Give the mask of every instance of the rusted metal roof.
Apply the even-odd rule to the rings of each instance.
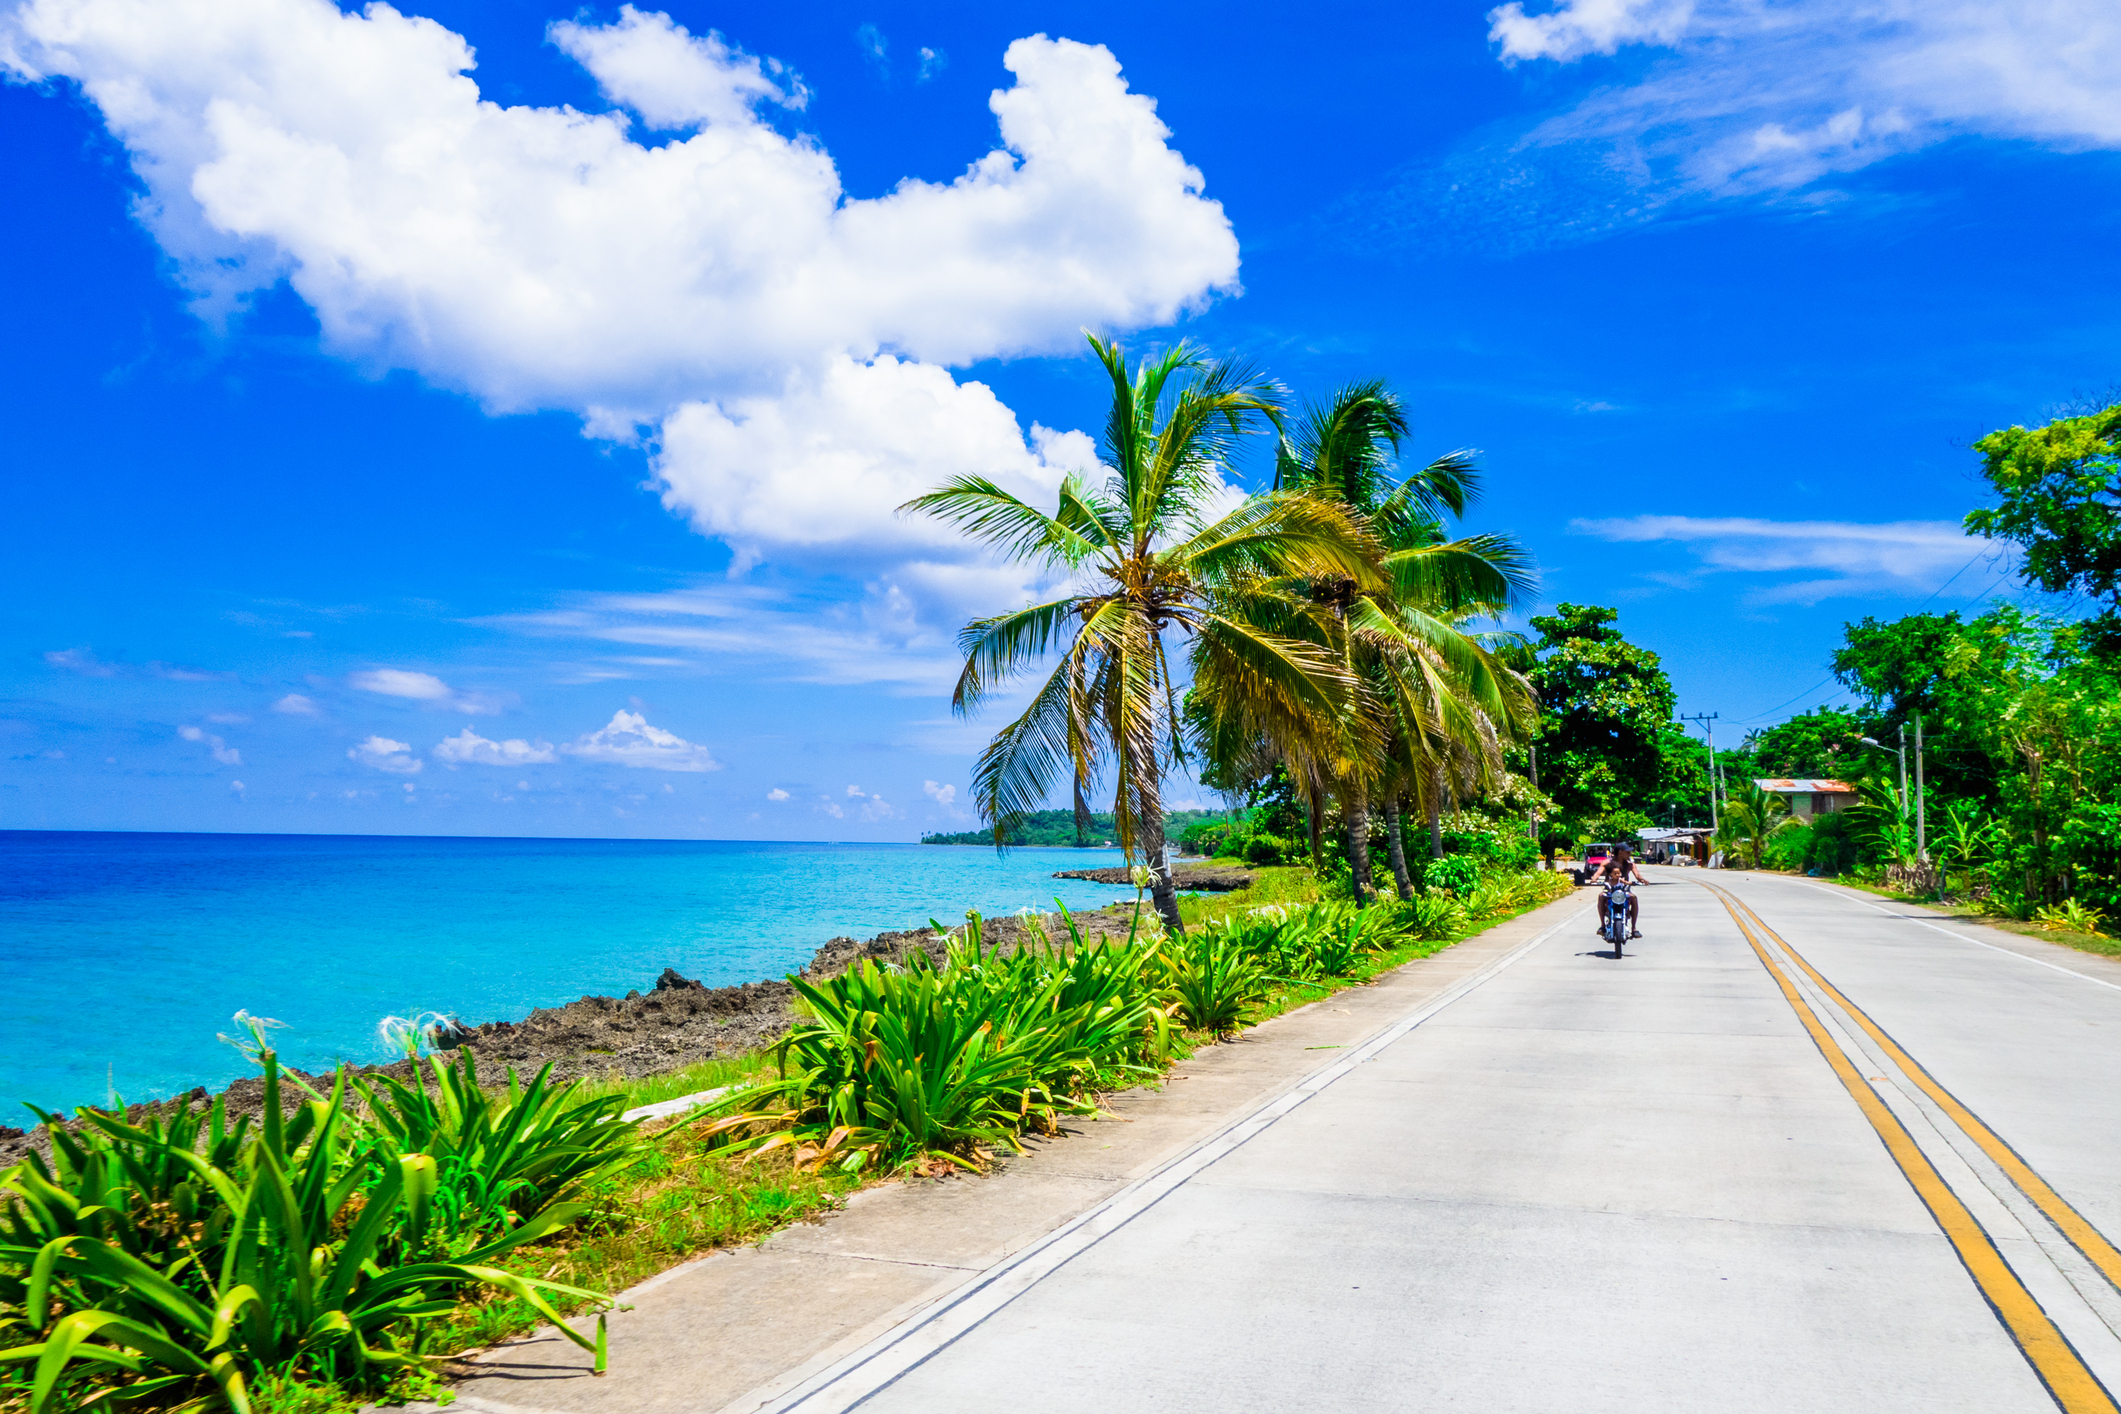
[[[1848,783],[1832,779],[1786,778],[1755,778],[1754,785],[1764,791],[1772,793],[1856,793],[1856,788]]]

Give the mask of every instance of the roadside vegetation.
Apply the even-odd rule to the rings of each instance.
[[[2116,953],[2121,932],[2121,404],[2081,410],[2035,429],[2006,428],[1974,444],[1997,504],[1968,514],[1967,530],[2017,544],[2021,577],[2060,610],[2044,612],[2004,603],[1968,617],[1954,610],[1848,624],[1832,662],[1834,675],[1857,703],[1853,708],[1820,707],[1751,737],[1725,761],[1736,822],[1729,844],[1756,866],[1832,876],[1898,896],[1928,900],[2092,951]],[[1737,781],[1759,775],[1839,777],[1860,792],[1855,808],[1802,823],[1744,793]],[[1912,768],[1918,727],[1923,745],[1921,781]],[[1903,780],[1896,749],[1905,743],[1911,764]]]
[[[266,1075],[264,1116],[230,1119],[220,1101],[138,1125],[89,1109],[80,1129],[52,1128],[53,1150],[0,1175],[0,1407],[35,1411],[229,1409],[278,1414],[341,1414],[371,1400],[435,1396],[448,1358],[551,1322],[603,1364],[603,1318],[618,1291],[688,1258],[830,1211],[866,1180],[981,1171],[1034,1136],[1054,1135],[1113,1091],[1151,1083],[1196,1047],[1386,970],[1568,891],[1563,877],[1541,874],[1475,876],[1466,888],[1366,906],[1327,899],[1311,870],[1266,870],[1247,895],[1182,900],[1194,926],[1175,935],[1144,905],[1127,937],[1087,942],[1066,910],[1009,954],[987,949],[977,914],[954,933],[942,963],[864,964],[836,978],[801,982],[800,1020],[777,1049],[619,1086],[480,1076],[468,1052],[448,1061],[423,1053],[417,1023],[398,1027],[415,1064],[413,1082],[342,1071],[328,1092],[290,1088],[259,1021],[244,1044]],[[622,1111],[705,1088],[726,1094],[675,1122],[628,1122]]]

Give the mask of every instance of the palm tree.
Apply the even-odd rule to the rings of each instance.
[[[1110,473],[1101,489],[1068,475],[1049,515],[981,477],[962,476],[904,506],[945,520],[1010,557],[1071,580],[1067,592],[1047,601],[971,622],[959,635],[966,658],[952,701],[960,716],[976,711],[992,691],[1056,649],[1061,660],[1022,715],[996,735],[974,768],[974,798],[1001,846],[1016,818],[1041,806],[1067,774],[1081,819],[1088,789],[1109,770],[1116,784],[1115,829],[1129,860],[1142,859],[1152,871],[1152,898],[1168,929],[1181,930],[1164,831],[1162,776],[1183,754],[1166,629],[1190,637],[1194,668],[1240,684],[1270,714],[1337,716],[1350,685],[1343,665],[1307,637],[1284,634],[1221,611],[1217,599],[1242,585],[1252,598],[1277,598],[1275,580],[1344,575],[1366,580],[1375,574],[1361,532],[1339,508],[1313,497],[1282,492],[1256,497],[1211,520],[1224,468],[1247,433],[1279,424],[1279,390],[1244,365],[1210,359],[1186,344],[1130,370],[1120,346],[1089,336],[1113,386],[1103,450]]]
[[[1774,835],[1802,826],[1802,822],[1790,817],[1788,801],[1782,796],[1769,792],[1748,780],[1725,799],[1716,837],[1717,842],[1727,849],[1742,849],[1750,856],[1753,869],[1762,867],[1767,844]]]
[[[1324,793],[1335,795],[1342,809],[1356,899],[1371,887],[1369,804],[1382,793],[1394,879],[1402,898],[1413,891],[1399,836],[1399,801],[1410,793],[1427,805],[1433,823],[1446,785],[1474,790],[1500,768],[1498,731],[1525,723],[1532,699],[1522,677],[1503,666],[1462,626],[1464,619],[1512,604],[1530,583],[1525,557],[1513,541],[1492,535],[1445,541],[1441,518],[1463,513],[1478,484],[1470,454],[1452,452],[1395,484],[1392,461],[1409,426],[1403,406],[1381,381],[1345,387],[1329,404],[1313,407],[1278,448],[1276,489],[1318,497],[1339,507],[1376,541],[1377,574],[1314,576],[1299,595],[1309,613],[1283,613],[1276,627],[1296,637],[1317,634],[1356,685],[1338,720],[1307,716],[1264,720],[1241,688],[1202,678],[1201,694],[1225,720],[1217,736],[1225,749],[1250,737],[1267,741],[1307,785],[1315,827]],[[1231,604],[1232,614],[1259,620],[1261,604]]]

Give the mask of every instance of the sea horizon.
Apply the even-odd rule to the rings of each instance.
[[[197,831],[3,830],[0,841],[0,931],[10,975],[10,1024],[0,1039],[0,1108],[26,1100],[47,1108],[166,1098],[201,1084],[214,1089],[253,1068],[219,1040],[238,1008],[286,1023],[274,1036],[285,1060],[306,1070],[391,1059],[375,1028],[384,1016],[436,1010],[475,1025],[594,995],[650,989],[665,966],[715,987],[797,972],[827,940],[960,921],[968,908],[989,914],[1109,904],[1122,888],[1050,877],[1057,870],[1119,863],[1119,849],[1060,847],[989,848],[890,842]]]

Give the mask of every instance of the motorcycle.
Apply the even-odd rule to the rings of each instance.
[[[1601,936],[1610,943],[1615,958],[1622,956],[1629,929],[1629,903],[1632,890],[1627,882],[1617,880],[1606,885],[1600,901],[1601,915]]]

